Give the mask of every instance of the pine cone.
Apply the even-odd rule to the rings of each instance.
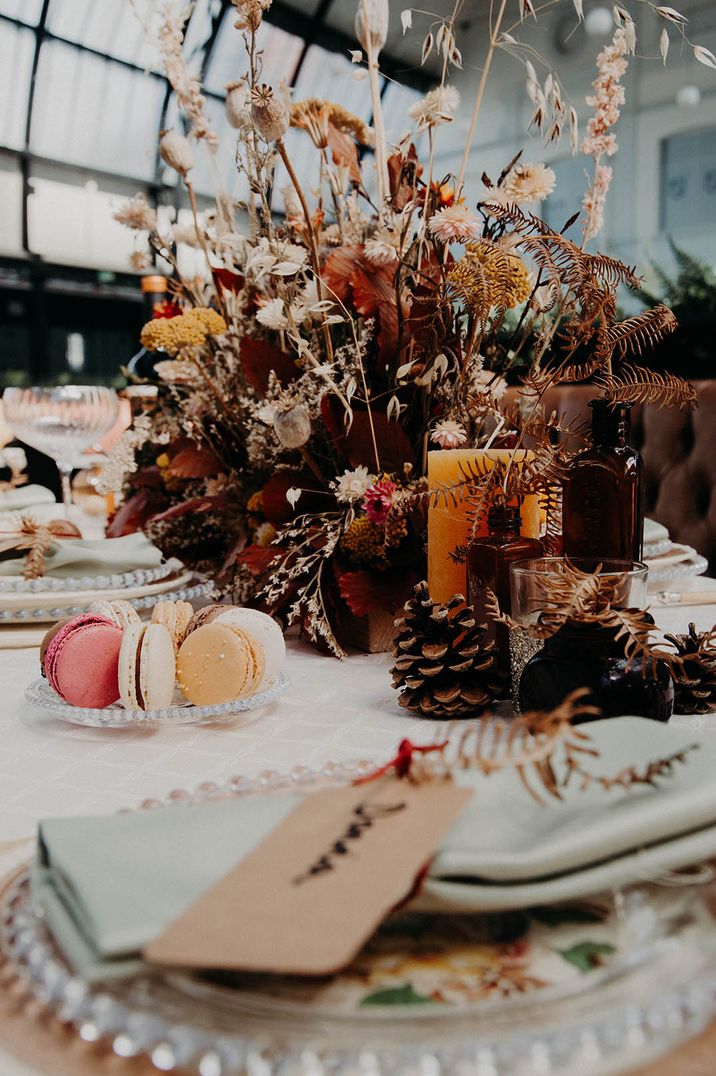
[[[427,583],[421,582],[414,589],[414,597],[404,604],[404,618],[396,620],[397,633],[394,654],[397,660],[392,670],[393,686],[402,690],[399,699],[401,705],[430,719],[448,719],[477,715],[494,701],[501,687],[493,643],[481,644],[486,630],[485,625],[476,625],[474,610],[465,604],[462,596],[456,595],[445,605],[431,601]]]
[[[713,636],[711,632],[697,633],[694,623],[689,623],[688,634],[683,635],[673,634],[664,637],[675,646],[679,656],[683,659],[683,664],[671,666],[675,690],[674,710],[684,714],[704,714],[716,709],[716,650],[711,641]]]

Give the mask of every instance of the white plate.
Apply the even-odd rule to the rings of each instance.
[[[687,545],[670,542],[668,548],[664,549],[660,554],[647,557],[645,555],[645,563],[649,566],[650,576],[653,571],[660,570],[688,560],[697,555],[697,553],[695,549]]]
[[[83,708],[70,705],[53,690],[45,679],[41,677],[31,683],[25,692],[25,699],[38,709],[68,723],[94,727],[111,728],[143,728],[167,725],[202,724],[232,721],[237,715],[256,710],[278,698],[287,689],[289,681],[284,673],[280,673],[277,679],[271,686],[249,697],[211,706],[197,707],[185,701],[162,710],[127,710],[118,703],[102,708]]]

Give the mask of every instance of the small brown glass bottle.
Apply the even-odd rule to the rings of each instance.
[[[488,588],[496,594],[503,612],[511,613],[510,576],[510,564],[519,560],[542,557],[543,553],[542,545],[539,539],[520,535],[521,518],[519,506],[492,505],[489,510],[487,522],[488,534],[474,539],[470,544],[467,555],[467,588],[468,602],[473,606],[478,623],[486,623],[488,628],[486,640],[495,640],[500,670],[507,677],[510,670],[509,639],[507,629],[490,621],[486,609],[486,598]]]
[[[631,402],[611,403],[603,398],[590,401],[592,412],[592,446],[574,459],[564,486],[563,505],[563,551],[566,556],[640,561],[642,553],[644,509],[643,498],[643,469],[640,453],[629,445]]]

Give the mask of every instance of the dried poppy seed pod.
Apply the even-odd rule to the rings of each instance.
[[[388,0],[359,0],[355,21],[355,33],[358,40],[367,53],[378,52],[384,47],[387,38],[389,22],[389,11]]]
[[[297,449],[306,444],[311,435],[311,422],[308,410],[302,405],[297,405],[289,410],[275,415],[273,424],[276,435],[283,447],[289,449]]]
[[[251,95],[251,117],[257,131],[263,139],[270,142],[280,140],[288,130],[290,123],[290,112],[285,102],[274,94],[272,88],[265,84],[253,88]]]
[[[249,91],[244,80],[226,85],[227,94],[225,104],[226,117],[231,127],[238,130],[250,123],[249,99]]]
[[[194,156],[190,142],[186,137],[173,130],[162,131],[159,146],[160,154],[165,163],[184,176],[194,167]]]

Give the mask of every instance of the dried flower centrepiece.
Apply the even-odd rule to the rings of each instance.
[[[694,390],[676,378],[652,374],[639,358],[674,327],[674,317],[663,305],[631,317],[620,316],[616,289],[639,287],[635,272],[612,257],[586,252],[572,220],[555,229],[529,211],[554,190],[555,174],[546,164],[516,157],[478,192],[467,190],[466,173],[484,92],[475,99],[458,174],[440,174],[440,140],[451,127],[460,102],[450,80],[462,64],[455,17],[440,18],[423,40],[423,60],[438,52],[440,79],[404,116],[405,132],[394,145],[386,136],[380,53],[390,28],[388,0],[358,0],[353,73],[367,76],[372,126],[335,101],[310,94],[292,102],[287,87],[271,81],[260,35],[270,0],[234,0],[236,45],[246,51],[239,77],[227,87],[226,114],[232,131],[228,154],[219,154],[199,83],[184,55],[185,13],[162,4],[158,21],[161,53],[182,117],[160,140],[161,159],[176,171],[187,205],[171,224],[139,196],[118,211],[117,217],[135,232],[138,260],[152,255],[171,268],[170,307],[142,330],[142,344],[155,354],[155,392],[109,464],[113,485],[123,481],[124,500],[109,526],[112,536],[143,528],[164,551],[211,575],[221,593],[267,608],[285,624],[296,623],[313,643],[341,657],[352,617],[395,616],[426,571],[426,517],[431,507],[467,497],[473,534],[478,532],[491,503],[535,494],[544,499],[547,542],[558,532],[559,489],[580,431],[543,405],[552,385],[592,379],[605,397],[692,406]],[[620,6],[619,33],[599,57],[593,119],[583,149],[601,167],[615,146],[610,137],[622,97],[620,78],[636,32]],[[566,132],[577,149],[576,110],[566,99],[555,71],[542,78],[522,55],[534,128],[554,143]],[[427,452],[498,444],[515,451],[501,467],[466,466],[453,487],[427,490]],[[503,4],[481,60],[487,73],[497,50],[513,55]],[[216,175],[215,204],[199,203],[193,176]],[[220,172],[223,159],[236,160],[238,186]]]

